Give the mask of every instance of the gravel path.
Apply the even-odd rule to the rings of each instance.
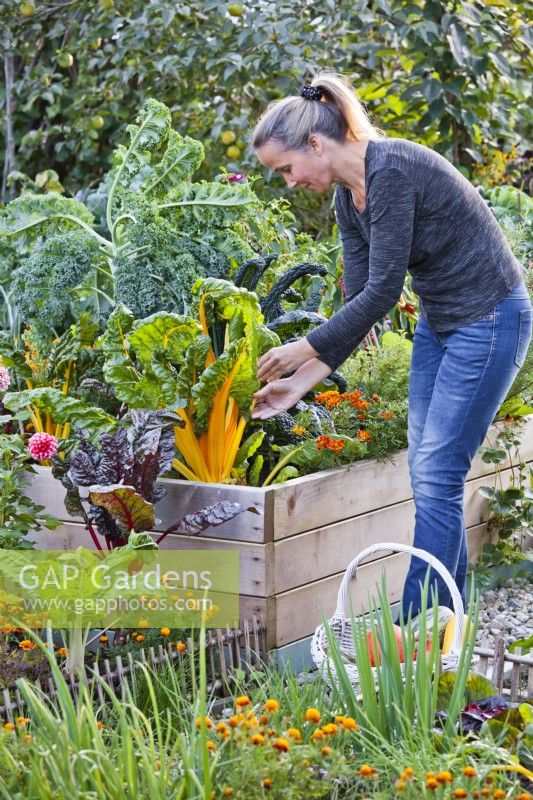
[[[481,644],[483,640],[488,640],[488,646],[492,648],[495,637],[503,636],[507,646],[517,639],[524,639],[533,635],[533,581],[523,578],[508,579],[500,588],[486,591],[480,597],[480,605],[477,644]]]

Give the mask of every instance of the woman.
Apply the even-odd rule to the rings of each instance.
[[[429,551],[448,567],[465,601],[467,550],[463,504],[465,479],[477,449],[524,360],[531,336],[532,310],[521,269],[490,209],[467,179],[442,156],[421,145],[402,138],[388,138],[371,123],[351,85],[340,75],[321,73],[297,95],[270,104],[252,132],[251,144],[261,164],[283,175],[289,188],[302,187],[323,193],[336,183],[335,208],[343,246],[346,305],[333,317],[296,342],[271,349],[259,361],[258,378],[268,383],[256,393],[255,419],[265,419],[286,410],[346,360],[368,332],[399,300],[407,270],[420,301],[420,317],[415,331],[409,387],[408,459],[415,506],[414,546]],[[402,612],[405,619],[411,606],[413,616],[420,610],[420,583],[424,580],[427,564],[413,557],[403,591]],[[433,571],[441,605],[451,606],[450,594],[441,579]]]

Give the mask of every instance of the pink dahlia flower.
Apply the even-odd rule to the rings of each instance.
[[[58,441],[55,436],[43,432],[39,432],[31,436],[28,442],[27,448],[31,456],[36,460],[40,461],[49,459],[58,451]]]
[[[10,384],[10,377],[9,370],[1,365],[0,368],[0,391],[6,391]]]

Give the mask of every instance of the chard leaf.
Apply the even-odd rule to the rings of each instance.
[[[94,437],[115,430],[119,424],[117,420],[97,407],[86,406],[83,402],[75,398],[64,395],[60,390],[49,387],[40,388],[18,392],[8,393],[3,397],[3,404],[12,411],[17,412],[33,406],[43,413],[49,414],[53,421],[62,424],[69,423],[74,426],[79,426],[88,437]]]
[[[191,394],[196,406],[196,414],[195,419],[198,431],[205,429],[209,413],[213,405],[215,397],[220,390],[226,385],[231,389],[231,384],[245,357],[247,344],[246,339],[241,339],[231,344],[226,350],[224,350],[215,362],[205,369],[197,383],[192,387]]]
[[[185,359],[185,352],[202,332],[199,323],[192,318],[169,313],[160,312],[135,323],[127,337],[127,341],[135,353],[140,363],[149,368],[152,364],[155,354],[163,354],[165,359],[177,364],[182,363]]]
[[[162,400],[162,388],[159,377],[153,370],[141,372],[137,369],[131,357],[127,337],[133,326],[134,322],[133,314],[124,306],[118,306],[109,317],[106,329],[101,338],[102,348],[105,358],[103,369],[104,376],[107,382],[113,387],[116,397],[131,406],[139,408],[156,409],[168,404]],[[165,380],[164,386],[168,388]]]
[[[188,400],[191,398],[191,390],[198,380],[205,368],[208,354],[211,347],[211,338],[207,335],[201,334],[191,345],[187,351],[186,358],[180,368],[176,381],[176,387],[180,396]]]
[[[133,453],[132,448],[128,440],[128,435],[126,429],[122,427],[113,435],[105,434],[100,437],[100,442],[101,458],[98,465],[96,483],[103,485],[116,484],[123,482],[127,482],[134,463]]]
[[[176,528],[180,532],[190,535],[198,535],[209,527],[216,527],[233,518],[246,510],[245,507],[237,503],[231,503],[228,501],[221,501],[192,513],[185,516],[177,523]]]
[[[91,504],[107,511],[122,532],[142,532],[153,529],[155,522],[153,505],[145,500],[132,486],[117,485],[103,486],[96,485],[91,487],[89,494],[89,500]]]
[[[90,486],[94,484],[96,480],[96,467],[89,455],[81,449],[76,449],[72,455],[70,461],[70,468],[68,472],[68,477],[75,486]]]
[[[242,444],[238,451],[235,459],[234,466],[237,467],[243,463],[245,459],[251,458],[255,453],[262,443],[267,431],[260,429],[255,431],[249,436],[246,439]]]

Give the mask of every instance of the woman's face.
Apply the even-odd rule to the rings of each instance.
[[[330,188],[332,182],[331,174],[321,138],[312,133],[309,142],[309,146],[306,151],[284,150],[278,141],[271,139],[255,151],[257,157],[260,163],[283,176],[289,189],[298,188],[306,188],[318,192],[324,192]]]

